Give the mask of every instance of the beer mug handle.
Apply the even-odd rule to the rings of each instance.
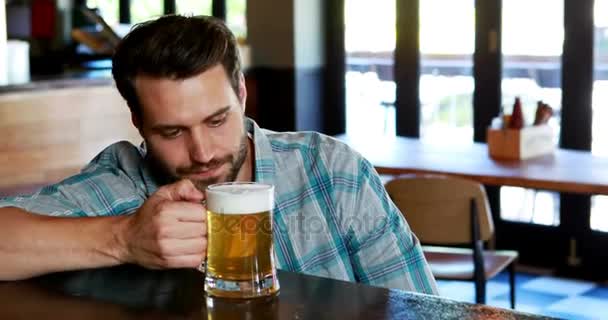
[[[207,257],[205,256],[203,261],[201,261],[201,263],[198,268],[198,272],[199,271],[204,274],[206,274],[206,261]],[[201,203],[205,208],[206,209],[206,199],[203,199],[201,202]],[[205,212],[206,215],[206,210]]]

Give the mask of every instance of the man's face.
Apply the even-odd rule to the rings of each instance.
[[[141,105],[141,118],[133,117],[134,122],[146,142],[148,154],[147,159],[156,171],[157,175],[171,182],[184,178],[191,180],[201,191],[209,184],[220,182],[235,181],[246,158],[249,146],[244,124],[244,108],[246,97],[246,91],[242,77],[238,96],[236,95],[222,65],[220,64],[200,74],[187,79],[175,80],[145,76],[136,76],[135,86]]]

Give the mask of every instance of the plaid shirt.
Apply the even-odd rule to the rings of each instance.
[[[274,237],[277,268],[324,277],[433,294],[437,293],[436,283],[425,260],[418,240],[410,230],[403,216],[390,199],[372,165],[360,155],[344,144],[330,137],[311,132],[291,133],[279,133],[260,129],[253,121],[248,120],[248,131],[253,134],[255,149],[255,181],[275,185]],[[31,195],[0,199],[0,207],[15,206],[31,212],[55,216],[107,216],[133,213],[158,187],[144,159],[145,150],[126,142],[119,142],[105,149],[84,168],[81,173],[54,185],[50,185]]]

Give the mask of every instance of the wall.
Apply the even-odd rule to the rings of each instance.
[[[0,195],[9,194],[11,190],[28,190],[38,186],[56,182],[76,173],[104,148],[114,142],[126,139],[137,145],[142,140],[130,121],[130,112],[124,101],[120,96],[114,86],[85,87],[0,94],[0,161]]]
[[[293,0],[284,0],[280,1],[272,0],[247,1],[247,40],[251,47],[251,62],[253,67],[272,68],[292,68],[295,66],[294,29],[294,5]]]
[[[322,109],[324,62],[324,33],[323,8],[321,0],[258,0],[247,2],[247,13],[248,42],[251,48],[251,67],[248,74],[256,88],[257,120],[261,127],[279,131],[308,130],[323,131],[323,114]]]

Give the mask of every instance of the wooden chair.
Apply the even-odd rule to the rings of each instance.
[[[484,242],[492,245],[494,226],[487,198],[483,186],[476,182],[459,178],[436,176],[402,176],[387,182],[385,186],[388,193],[397,206],[402,212],[411,228],[423,245],[423,251],[435,278],[445,280],[471,280],[475,282],[477,303],[485,303],[485,294],[486,282],[506,268],[509,272],[510,296],[511,309],[515,307],[515,274],[514,266],[518,256],[518,252],[510,251],[484,250]],[[460,248],[454,246],[465,246]]]

